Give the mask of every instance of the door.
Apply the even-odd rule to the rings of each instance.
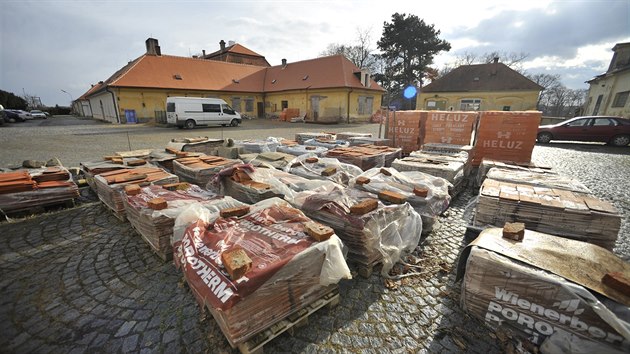
[[[264,103],[262,102],[258,102],[257,105],[257,117],[260,118],[264,118]]]
[[[312,96],[311,99],[311,114],[312,120],[316,122],[318,121],[319,113],[319,103],[320,97],[318,96]]]
[[[222,124],[230,124],[233,119],[237,117],[235,112],[229,105],[225,104],[221,104],[222,114]]]
[[[584,136],[588,134],[588,130],[590,122],[590,118],[586,118],[582,119],[578,119],[553,129],[553,134],[556,139],[563,140],[570,140],[579,141],[584,139]]]
[[[609,118],[593,118],[591,124],[588,130],[588,134],[584,138],[583,140],[588,141],[593,141],[608,142],[614,134],[614,130],[616,125],[615,121]]]
[[[221,110],[220,104],[216,103],[210,103],[206,104],[202,104],[204,120],[204,124],[215,125],[224,124],[224,119]]]

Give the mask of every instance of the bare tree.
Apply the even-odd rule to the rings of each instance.
[[[537,108],[541,111],[541,102],[548,100],[548,95],[550,95],[550,89],[562,85],[560,81],[560,75],[554,75],[548,74],[541,73],[537,74],[527,75],[529,79],[543,87],[543,89],[537,100]]]
[[[522,74],[524,74],[523,64],[525,60],[529,55],[525,53],[507,52],[498,52],[500,51],[487,52],[479,55],[472,52],[466,51],[457,55],[454,61],[443,66],[439,71],[439,77],[441,77],[458,67],[463,65],[484,64],[493,62],[495,58],[499,58],[499,61],[514,70]]]
[[[340,54],[343,55],[355,64],[358,68],[366,68],[373,72],[376,59],[372,53],[374,50],[371,46],[371,28],[362,29],[357,27],[357,38],[353,44],[346,44],[332,43],[327,46],[326,50],[320,53],[320,56],[327,56]]]

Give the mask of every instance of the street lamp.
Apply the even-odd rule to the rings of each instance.
[[[63,92],[69,95],[71,102],[70,100],[70,105],[71,111],[70,110],[71,114],[73,110],[73,101],[74,101],[71,94],[68,92],[62,89],[59,89]]]

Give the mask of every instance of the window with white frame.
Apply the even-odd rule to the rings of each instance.
[[[460,110],[463,111],[477,111],[480,109],[481,99],[462,99],[460,102]]]

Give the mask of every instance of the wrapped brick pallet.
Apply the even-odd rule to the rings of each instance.
[[[330,184],[317,189],[298,193],[290,200],[291,204],[299,208],[308,216],[328,226],[332,227],[349,249],[348,259],[358,264],[361,274],[368,277],[376,264],[383,264],[382,273],[386,274],[400,258],[402,254],[413,251],[419,242],[422,231],[422,219],[408,203],[391,205],[387,206],[379,202],[376,195],[353,188],[344,188],[335,184]]]
[[[306,132],[304,133],[297,133],[295,136],[295,141],[299,144],[303,145],[305,141],[312,139],[316,139],[318,138],[325,139],[329,140],[334,139],[334,135],[328,133]]]
[[[257,154],[240,154],[239,157],[244,163],[250,164],[256,167],[270,168],[277,169],[284,169],[290,161],[291,161],[296,157],[293,155],[281,152],[264,152]]]
[[[484,158],[481,162],[478,169],[477,174],[475,178],[475,186],[480,187],[484,180],[490,169],[495,168],[499,168],[503,170],[520,171],[528,171],[532,173],[540,173],[545,174],[550,173],[554,173],[549,166],[540,166],[532,162],[528,163],[520,163],[518,164],[510,162],[505,162]]]
[[[159,168],[155,167],[143,167],[134,169],[123,169],[102,173],[95,176],[95,182],[99,199],[121,220],[125,221],[125,210],[123,202],[123,190],[125,186],[132,185],[151,185],[155,184],[160,185],[175,183],[179,181],[178,177]]]
[[[337,158],[339,161],[357,166],[364,171],[376,167],[389,167],[395,159],[402,157],[402,150],[399,148],[393,148],[385,146],[380,146],[365,144],[354,146],[344,148],[338,148],[330,150],[323,157],[328,157]]]
[[[207,187],[221,195],[228,195],[242,202],[251,204],[274,197],[283,197],[283,195],[263,178],[257,178],[254,174],[256,168],[249,164],[237,165],[226,169],[217,174],[213,180]]]
[[[23,169],[10,172],[0,173],[0,210],[5,213],[12,213],[31,210],[35,208],[50,206],[68,202],[72,203],[74,199],[79,197],[78,187],[73,181],[71,175],[67,169],[61,166],[53,166],[34,169]]]
[[[456,279],[463,279],[461,304],[465,311],[485,323],[489,327],[507,334],[511,338],[529,342],[538,348],[534,352],[587,354],[594,353],[630,353],[630,326],[628,319],[630,312],[630,264],[598,246],[526,230],[521,242],[503,238],[501,228],[485,229],[478,238],[461,252]]]
[[[200,156],[198,157],[186,157],[174,160],[173,165],[173,173],[177,175],[182,180],[205,187],[212,178],[219,172],[224,169],[238,164],[242,164],[242,161],[238,160],[228,159],[216,156]]]
[[[422,230],[424,234],[431,233],[438,216],[448,208],[451,198],[448,191],[451,184],[443,178],[433,176],[420,172],[413,171],[409,172],[400,172],[393,168],[376,168],[366,171],[352,180],[349,186],[355,188],[376,194],[387,191],[399,194],[403,197],[400,201],[408,202],[422,218]]]
[[[385,137],[391,141],[391,146],[396,147],[400,147],[405,154],[408,154],[409,152],[418,150],[422,144],[422,135],[421,128],[427,112],[412,110],[414,111],[404,111],[390,112],[385,133]]]
[[[88,184],[94,192],[97,192],[95,177],[96,175],[112,171],[118,170],[150,167],[154,166],[146,162],[141,165],[135,166],[130,166],[125,164],[123,159],[121,157],[120,163],[116,163],[111,160],[90,161],[82,162],[80,164],[80,168]]]
[[[320,158],[313,154],[306,154],[298,157],[285,167],[286,172],[309,179],[315,179],[328,180],[342,185],[347,186],[351,179],[360,175],[363,171],[357,166],[341,162],[334,158]]]
[[[477,122],[479,113],[471,111],[427,111],[424,121],[424,125],[422,143],[426,145],[430,143],[461,145],[470,145],[474,134],[474,130]]]
[[[342,252],[342,243],[332,231],[312,234],[314,223],[300,211],[280,199],[274,198],[239,211],[238,216],[224,210],[220,214],[212,213],[203,208],[192,206],[177,218],[175,228],[187,226],[181,237],[174,236],[175,264],[182,271],[187,282],[198,303],[212,314],[231,346],[241,348],[243,352],[252,351],[246,342],[257,334],[303,310],[337,289],[337,284],[340,279],[351,277]],[[318,241],[319,236],[325,236]]]
[[[281,152],[287,154],[298,156],[306,154],[313,153],[320,156],[328,151],[328,148],[323,146],[307,145],[293,145],[289,146],[284,145],[277,147],[277,152]]]
[[[154,185],[143,187],[134,195],[125,194],[123,199],[127,218],[135,229],[159,257],[166,261],[172,259],[173,255],[171,240],[175,219],[185,208],[194,203],[200,203],[204,208],[213,210],[217,212],[222,209],[234,207],[240,207],[246,205],[228,196],[224,197],[215,195],[214,193],[203,190],[199,186],[183,183],[174,190],[168,190],[162,186]],[[166,201],[167,205],[164,209],[156,210],[149,205],[149,201],[160,198]]]

